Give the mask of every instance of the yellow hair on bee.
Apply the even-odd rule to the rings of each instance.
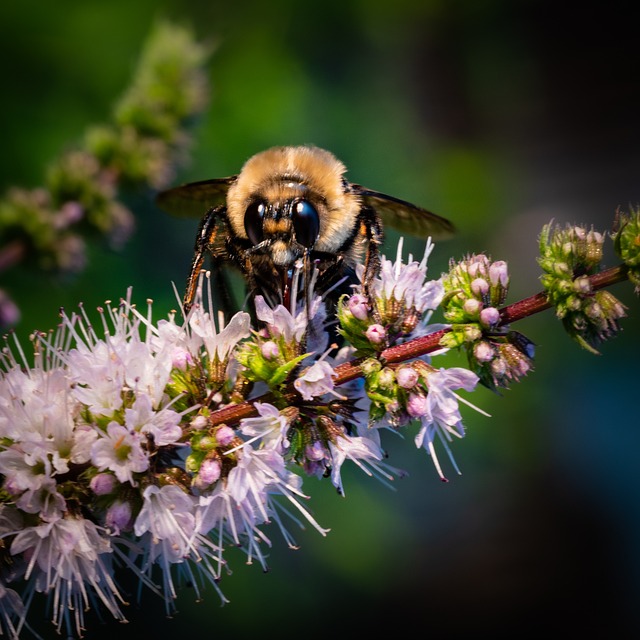
[[[345,191],[343,176],[346,170],[344,164],[328,151],[312,146],[281,146],[268,149],[249,158],[242,168],[235,183],[230,186],[227,196],[227,216],[234,231],[239,237],[247,238],[244,226],[244,215],[249,203],[258,199],[272,204],[280,203],[303,196],[315,205],[320,214],[320,232],[314,249],[329,252],[336,251],[352,233],[361,204],[359,197]]]

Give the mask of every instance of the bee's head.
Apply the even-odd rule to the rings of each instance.
[[[312,249],[316,242],[320,229],[320,214],[317,207],[309,200],[302,197],[270,202],[262,197],[252,201],[246,208],[244,219],[244,229],[248,239],[253,246],[251,251],[269,252],[275,264],[282,266],[291,264],[305,252]]]
[[[242,169],[235,183],[230,186],[227,196],[227,217],[235,236],[250,243],[250,253],[268,254],[277,266],[290,266],[299,258],[310,251],[335,252],[352,230],[360,204],[345,191],[344,165],[328,152],[314,147],[276,147],[251,157]]]

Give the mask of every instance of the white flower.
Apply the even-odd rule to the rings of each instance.
[[[143,492],[143,506],[135,521],[134,529],[135,533],[139,537],[148,532],[151,537],[151,560],[154,561],[160,554],[168,563],[180,562],[191,554],[193,547],[192,541],[195,530],[195,517],[194,513],[195,499],[187,494],[178,487],[173,485],[167,485],[160,488],[154,485],[150,485]]]
[[[88,345],[81,341],[76,348],[71,350],[66,356],[67,368],[69,379],[76,384],[74,395],[78,401],[86,405],[93,414],[100,415],[110,415],[122,407],[122,391],[124,384],[124,370],[113,347],[113,342],[98,341],[92,345]]]
[[[288,449],[289,443],[286,437],[289,426],[289,420],[273,405],[266,403],[255,402],[253,407],[259,412],[259,417],[244,418],[240,423],[239,431],[250,438],[249,443],[256,439],[261,439],[262,445],[267,448],[272,448],[282,454]]]
[[[313,330],[308,332],[308,339],[315,340],[314,344],[307,344],[310,351],[320,352],[325,349],[327,338],[326,332],[321,329],[326,316],[326,310],[321,297],[316,295],[311,301],[309,316],[305,305],[301,302],[296,308],[296,303],[293,299],[291,310],[280,304],[273,308],[268,305],[262,296],[258,295],[255,299],[256,317],[266,325],[270,336],[275,337],[281,337],[288,343],[301,341],[307,331],[309,320],[313,321]]]
[[[152,585],[152,570],[155,563],[161,569],[165,603],[168,614],[172,611],[177,594],[172,575],[172,568],[181,569],[185,578],[190,578],[199,597],[199,585],[195,574],[205,580],[217,591],[223,602],[227,602],[217,584],[222,563],[221,548],[213,543],[198,531],[199,515],[196,511],[198,499],[174,485],[157,486],[149,485],[143,492],[143,506],[134,523],[134,532],[144,550],[140,577]]]
[[[393,480],[393,476],[388,471],[389,467],[381,462],[384,456],[378,444],[373,440],[366,437],[345,435],[334,442],[329,442],[331,474],[331,480],[340,495],[345,495],[341,474],[342,465],[347,459],[352,461],[364,471],[368,476],[377,475],[381,479]]]
[[[303,399],[309,401],[315,397],[334,392],[334,383],[333,379],[336,374],[330,363],[325,360],[318,360],[312,365],[304,370],[300,376],[294,382],[294,386],[301,395]]]
[[[10,546],[11,555],[24,554],[29,560],[24,579],[30,579],[30,588],[51,595],[50,601],[53,605],[53,622],[59,632],[63,625],[67,624],[69,618],[75,620],[78,635],[84,627],[84,612],[96,601],[100,601],[116,619],[125,621],[120,605],[123,601],[112,578],[111,555],[112,550],[108,540],[101,535],[96,525],[86,519],[68,517],[46,524],[25,528],[18,532]]]
[[[278,524],[282,534],[289,545],[295,546],[293,539],[280,517],[279,506],[274,497],[279,495],[284,496],[294,508],[324,536],[329,531],[322,528],[297,498],[307,498],[301,491],[301,478],[286,470],[283,458],[273,449],[254,450],[247,443],[239,452],[237,465],[230,471],[226,483],[218,483],[212,493],[200,498],[199,531],[206,534],[216,528],[236,545],[243,545],[249,561],[256,556],[266,569],[264,556],[259,545],[260,541],[270,544],[269,540],[259,527],[273,520]],[[283,512],[293,517],[284,507]]]
[[[227,360],[233,350],[239,342],[250,335],[250,315],[244,312],[237,312],[225,327],[223,314],[218,315],[218,328],[214,320],[212,309],[205,311],[202,304],[194,304],[188,319],[188,326],[192,336],[196,337],[204,346],[211,360],[217,359],[221,362]],[[190,348],[192,354],[198,353],[199,346],[192,341]]]
[[[137,431],[142,434],[150,433],[153,437],[155,446],[162,446],[176,443],[182,437],[182,429],[180,425],[181,415],[169,408],[165,408],[157,412],[153,410],[151,398],[146,395],[138,395],[131,408],[125,409],[125,425],[131,431]]]
[[[106,433],[101,435],[94,443],[91,450],[92,456],[92,463],[101,471],[112,470],[120,482],[128,482],[134,486],[137,484],[133,478],[133,474],[148,470],[149,462],[147,454],[142,447],[142,438],[137,432],[132,431],[112,420],[108,425]]]
[[[463,389],[467,391],[473,391],[478,381],[478,376],[465,368],[455,368],[437,370],[427,376],[428,393],[424,396],[417,396],[409,401],[410,414],[420,419],[421,427],[415,438],[416,446],[425,448],[431,456],[437,471],[443,481],[446,481],[435,451],[434,440],[437,435],[440,439],[456,471],[460,473],[448,444],[454,436],[460,438],[464,437],[464,429],[459,408],[459,397],[452,389]]]
[[[257,319],[266,324],[270,335],[274,337],[278,337],[282,336],[287,343],[294,341],[300,343],[307,327],[307,318],[303,312],[293,313],[281,304],[272,309],[266,302],[262,296],[259,295],[255,297],[255,306]]]
[[[415,308],[417,312],[421,314],[428,310],[433,310],[439,305],[444,294],[442,283],[437,280],[427,281],[427,260],[434,246],[430,239],[427,243],[424,255],[421,262],[414,261],[410,254],[406,265],[402,259],[403,238],[399,239],[396,261],[392,262],[385,257],[381,258],[381,266],[379,275],[373,281],[371,291],[373,297],[380,297],[386,300],[394,299],[403,302],[407,308]]]
[[[38,488],[25,491],[16,502],[16,506],[24,512],[32,514],[38,514],[43,521],[53,521],[59,519],[67,509],[65,498],[57,491],[57,484],[53,478],[45,478]]]

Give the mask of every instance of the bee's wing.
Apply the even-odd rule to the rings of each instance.
[[[375,209],[380,216],[384,224],[391,226],[400,231],[418,237],[426,238],[430,236],[434,239],[444,239],[453,235],[455,231],[454,225],[446,219],[429,211],[401,199],[368,189],[360,185],[350,184],[351,190],[362,198],[363,203]]]
[[[156,198],[156,204],[165,211],[174,215],[182,217],[201,217],[210,209],[224,204],[229,186],[237,179],[236,175],[226,178],[212,179],[188,183],[160,192]]]

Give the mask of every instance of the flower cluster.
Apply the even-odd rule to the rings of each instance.
[[[395,368],[388,366],[382,366],[378,360],[369,359],[362,364],[365,371],[365,387],[371,402],[370,414],[375,426],[386,425],[396,429],[418,420],[420,427],[415,439],[416,447],[425,449],[432,458],[436,470],[442,480],[447,481],[437,457],[434,443],[436,436],[443,446],[456,472],[460,473],[449,446],[453,437],[462,438],[465,434],[458,402],[463,399],[454,391],[460,389],[473,392],[478,381],[477,374],[463,368],[437,369],[421,358]],[[485,413],[476,407],[470,405],[480,413]]]
[[[379,275],[370,283],[368,296],[361,285],[352,296],[341,299],[338,309],[339,331],[356,349],[358,354],[373,355],[394,344],[398,344],[435,330],[434,326],[427,328],[432,311],[440,304],[443,294],[442,284],[437,280],[427,280],[427,260],[434,246],[428,241],[422,261],[416,262],[410,254],[407,263],[402,262],[402,238],[399,243],[395,263],[382,256]],[[364,269],[360,267],[359,276],[362,277]]]
[[[640,296],[640,207],[627,214],[619,212],[617,217],[616,224],[617,229],[613,235],[615,251],[622,260],[627,270],[627,275],[629,279],[635,286],[635,293]]]
[[[619,320],[626,315],[625,306],[607,290],[594,291],[589,276],[598,272],[603,252],[604,235],[594,230],[568,224],[564,229],[548,224],[543,229],[540,236],[540,255],[539,262],[544,272],[541,279],[547,299],[555,308],[557,317],[561,319],[566,331],[585,349],[597,354],[596,346],[617,333],[619,329]],[[623,253],[623,245],[630,246],[623,238],[626,234],[618,236],[618,246]],[[634,228],[630,228],[632,237]]]
[[[344,495],[343,465],[348,462],[386,484],[405,473],[386,464],[383,433],[415,427],[413,442],[428,453],[441,480],[447,481],[437,454],[441,446],[458,474],[450,443],[465,435],[460,401],[487,416],[459,394],[473,391],[479,381],[494,388],[520,378],[531,368],[532,342],[502,323],[508,280],[506,265],[483,256],[467,256],[438,280],[427,280],[426,262],[432,246],[429,242],[423,260],[403,262],[401,244],[395,262],[382,258],[379,276],[339,299],[337,312],[342,345],[329,344],[333,323],[322,298],[307,288],[304,296],[292,295],[287,307],[255,297],[255,328],[246,312],[238,312],[227,322],[215,313],[210,284],[201,276],[194,304],[181,322],[174,313],[154,323],[151,301],[143,314],[127,297],[114,307],[108,302],[95,327],[82,307],[71,316],[63,312],[56,332],[33,334],[34,356],[32,363],[14,337],[0,354],[0,632],[17,639],[25,627],[31,601],[45,595],[56,630],[82,635],[85,611],[98,604],[116,620],[125,620],[125,601],[118,587],[118,572],[132,571],[140,585],[163,597],[168,615],[172,613],[179,584],[187,580],[198,597],[208,585],[226,602],[219,583],[228,566],[228,547],[238,548],[265,569],[272,524],[291,548],[297,545],[290,526],[310,525],[322,535],[328,533],[305,505],[304,477],[328,477],[339,494]],[[431,358],[451,345],[469,349],[471,369],[435,367]],[[440,305],[450,325],[428,324],[433,310]],[[585,255],[597,257],[587,242]]]
[[[107,302],[95,327],[82,307],[74,314],[62,313],[58,330],[32,336],[36,354],[31,365],[17,340],[8,342],[1,356],[0,395],[0,538],[4,543],[0,584],[0,627],[16,638],[25,624],[34,594],[49,595],[55,628],[80,633],[84,626],[83,612],[98,602],[116,619],[125,620],[124,599],[117,586],[116,571],[133,570],[142,585],[162,594],[170,614],[180,581],[188,580],[198,592],[210,584],[226,602],[218,583],[227,566],[226,548],[242,548],[248,558],[266,568],[265,546],[272,544],[267,529],[274,522],[289,547],[297,546],[290,526],[308,523],[323,535],[327,533],[307,508],[302,485],[304,476],[327,477],[343,496],[342,468],[347,461],[386,484],[404,473],[386,464],[381,435],[383,429],[417,423],[416,446],[426,448],[443,478],[433,444],[440,439],[450,456],[448,441],[464,434],[456,389],[472,390],[477,379],[474,373],[433,368],[425,357],[396,371],[385,370],[337,388],[335,371],[356,352],[353,344],[329,345],[326,312],[321,296],[293,297],[290,308],[269,306],[259,296],[254,303],[259,328],[251,329],[249,314],[240,311],[225,324],[215,313],[202,277],[195,305],[181,324],[173,313],[165,320],[152,322],[150,301],[144,314],[126,296],[116,307]],[[382,319],[391,338],[430,332],[426,319],[442,295],[438,281],[426,281],[426,253],[422,263],[384,260],[380,277],[372,285],[369,322]],[[250,401],[253,412],[230,425],[214,420],[216,410]],[[394,401],[379,402],[389,384],[396,389]],[[389,371],[394,382],[383,382]]]
[[[511,330],[502,323],[499,308],[506,300],[509,284],[507,264],[503,261],[492,261],[484,254],[473,254],[458,262],[451,261],[449,272],[442,277],[445,294],[442,306],[444,318],[451,323],[451,331],[442,339],[442,344],[450,348],[461,347],[466,350],[470,369],[476,373],[483,384],[492,389],[508,387],[511,382],[517,381],[531,370],[533,365],[534,344],[522,334]]]

